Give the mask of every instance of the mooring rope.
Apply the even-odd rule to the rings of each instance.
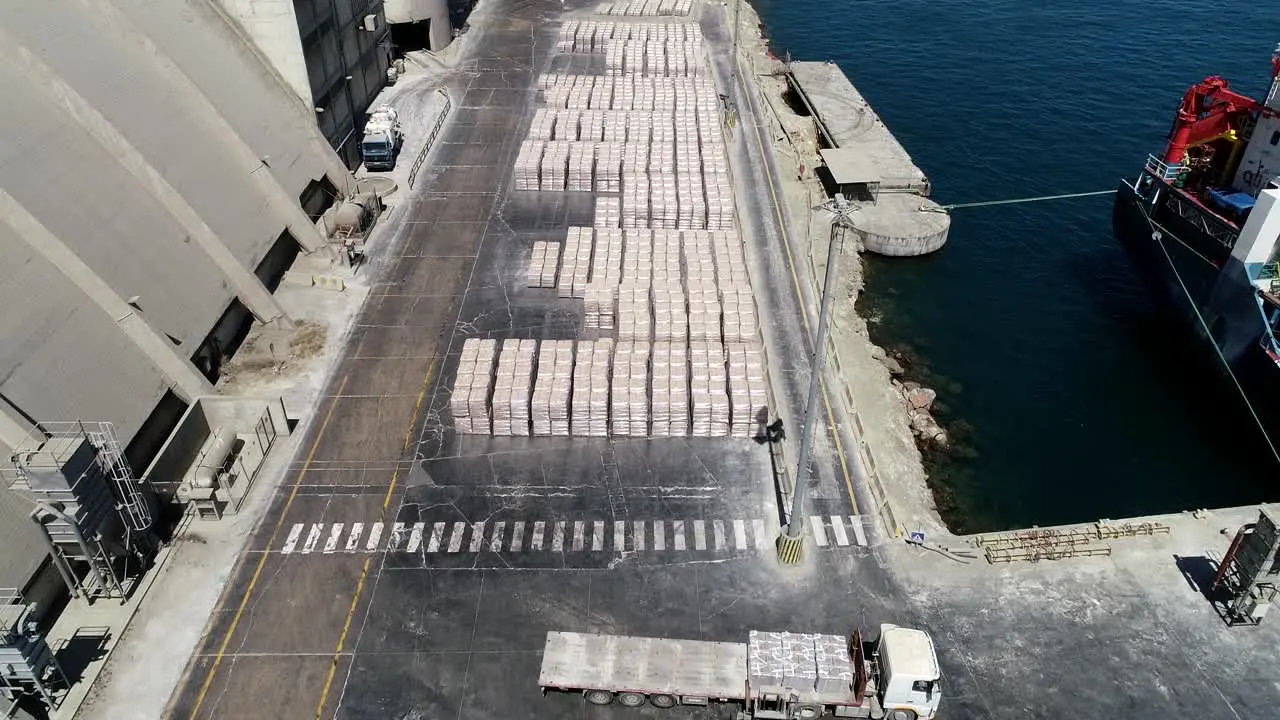
[[[947,210],[976,207],[1015,204],[1064,199],[1114,194],[1116,190],[1108,190],[1052,195],[1023,198],[941,205],[941,208]]]
[[[1280,451],[1273,442],[1265,426],[1232,368],[1210,331],[1208,324],[1201,313],[1197,303],[1177,270],[1175,263],[1165,244],[1163,229],[1147,214],[1146,209],[1139,202],[1138,207],[1150,226],[1157,229],[1157,236],[1153,238],[1157,242],[1194,313],[1202,330],[1242,398],[1252,417],[1277,462],[1280,463]]]

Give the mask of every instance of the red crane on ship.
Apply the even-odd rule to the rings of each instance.
[[[1188,90],[1179,108],[1164,156],[1164,162],[1171,166],[1180,164],[1186,156],[1188,149],[1225,137],[1234,138],[1263,106],[1252,98],[1232,91],[1227,80],[1219,76],[1211,76]],[[1280,59],[1272,59],[1275,71],[1280,73]]]
[[[1164,156],[1165,163],[1172,166],[1182,163],[1189,149],[1224,137],[1235,140],[1238,133],[1246,127],[1256,113],[1267,115],[1276,112],[1254,99],[1231,90],[1229,81],[1219,76],[1210,76],[1187,91],[1179,108]],[[1280,78],[1280,47],[1272,56],[1273,78]]]

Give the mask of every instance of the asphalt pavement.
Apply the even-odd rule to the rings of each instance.
[[[536,73],[584,61],[551,55],[562,6],[557,2],[520,2],[476,11],[459,71],[446,82],[456,105],[407,205],[408,241],[374,271],[380,273],[347,350],[319,405],[322,421],[316,422],[229,583],[170,708],[173,718],[308,717],[609,717],[618,709],[586,709],[577,697],[540,697],[536,682],[541,642],[547,630],[604,631],[737,641],[751,628],[846,632],[883,593],[857,590],[880,586],[865,538],[869,530],[844,497],[824,499],[812,511],[820,518],[809,564],[794,570],[777,569],[770,548],[779,520],[768,448],[747,439],[496,438],[454,435],[447,416],[448,396],[463,340],[470,337],[570,339],[580,325],[581,301],[558,299],[554,291],[523,287],[529,251],[536,240],[562,240],[569,225],[591,225],[594,198],[588,193],[517,193],[509,191],[512,166],[537,104]],[[803,345],[770,349],[771,362],[799,364]],[[834,584],[810,582],[817,575],[843,578]],[[783,288],[757,288],[781,297]]]

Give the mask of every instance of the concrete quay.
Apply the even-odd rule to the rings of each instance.
[[[1158,523],[1169,531],[1108,540],[1110,555],[990,564],[970,538],[951,535],[937,517],[901,396],[893,387],[884,352],[867,337],[867,319],[859,316],[855,303],[862,286],[861,262],[845,253],[832,338],[836,361],[826,380],[832,400],[854,415],[859,453],[865,473],[859,473],[854,489],[861,508],[888,528],[873,544],[876,583],[851,589],[848,607],[857,607],[870,622],[888,616],[929,630],[937,643],[944,672],[943,718],[1194,717],[1232,719],[1271,716],[1280,690],[1267,678],[1280,624],[1265,620],[1261,626],[1227,628],[1203,593],[1204,575],[1225,552],[1237,527],[1257,518],[1257,508],[1238,508],[1116,521],[1110,525]],[[822,284],[828,215],[811,212],[826,190],[808,169],[819,163],[817,129],[811,118],[789,110],[782,64],[773,59],[756,13],[745,3],[741,8],[742,51],[761,101],[755,121],[768,142],[768,162],[778,166],[770,180],[790,222],[800,282],[812,292]],[[923,531],[929,543],[974,554],[965,564],[905,541],[909,531]],[[833,490],[820,482],[820,495]]]
[[[933,252],[945,245],[950,225],[950,217],[941,206],[929,199],[930,184],[924,172],[915,165],[906,151],[840,68],[832,62],[812,62],[792,61],[785,65],[784,74],[792,91],[812,118],[820,140],[823,165],[818,171],[829,191],[839,191],[858,201],[859,209],[850,218],[864,248],[879,254],[895,256],[916,256]]]

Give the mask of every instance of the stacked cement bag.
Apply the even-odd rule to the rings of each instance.
[[[686,342],[659,341],[654,343],[652,361],[652,403],[651,407],[652,435],[656,437],[673,436],[685,436],[689,434],[689,406],[688,347]]]
[[[471,338],[464,341],[459,365],[450,404],[455,430],[460,433],[470,433],[487,434],[491,432],[488,409],[488,393],[492,383],[494,360],[497,350],[497,341]]]
[[[620,341],[615,350],[613,366],[611,425],[611,435],[643,437],[648,435],[648,400],[647,395],[649,342]]]
[[[648,172],[649,154],[648,140],[642,142],[628,140],[623,149],[623,156],[621,170],[624,181],[635,177],[646,176]],[[632,133],[632,128],[628,127],[628,133]]]
[[[575,142],[570,144],[569,150],[567,190],[571,192],[590,192],[593,188],[595,142]]]
[[[691,423],[691,434],[696,437],[721,437],[730,435],[730,404],[727,389],[726,369],[723,345],[718,341],[698,341],[690,343]]]
[[[570,143],[566,141],[552,141],[546,143],[541,168],[541,182],[540,189],[544,191],[564,191],[566,187]]]
[[[613,95],[613,79],[610,77],[599,77],[590,92],[588,103],[588,107],[594,110],[607,110],[611,108]]]
[[[621,199],[617,197],[597,197],[595,201],[593,226],[597,228],[615,228],[621,226],[621,218],[622,212]]]
[[[606,49],[605,57],[606,76],[615,77],[623,74],[625,69],[624,60],[624,43],[614,41],[609,43]]]
[[[611,332],[615,327],[615,309],[618,292],[618,285],[613,283],[597,282],[593,280],[586,285],[583,295],[584,305],[584,328],[604,332]]]
[[[621,281],[621,271],[623,259],[623,253],[624,231],[617,229],[600,229],[595,232],[595,244],[591,278],[592,282],[616,285]]]
[[[721,341],[721,310],[719,294],[712,279],[698,280],[688,278],[688,334],[690,341]]]
[[[492,404],[493,416],[493,434],[500,436],[529,436],[530,400],[533,379],[532,375],[536,341],[506,339],[503,344],[494,381],[494,392]]]
[[[571,410],[571,431],[574,436],[584,436],[603,437],[608,435],[609,389],[609,369],[612,359],[612,339],[602,339],[590,342],[578,342],[577,347]]]
[[[655,282],[652,287],[652,294],[654,325],[654,340],[686,341],[688,337],[688,319],[684,289],[679,282]]]
[[[559,261],[560,244],[553,242],[540,242],[534,242],[527,278],[528,286],[534,288],[554,288],[556,284],[556,272]]]
[[[603,140],[603,131],[605,115],[605,111],[591,110],[581,114],[579,118],[579,125],[578,140],[583,141],[597,142]]]
[[[734,233],[723,231],[716,231],[711,233],[711,244],[716,266],[717,280],[720,286],[725,289],[750,289],[750,285],[745,262],[744,248],[740,238]]]
[[[577,76],[560,76],[552,75],[547,77],[546,83],[543,92],[544,101],[549,107],[558,109],[566,108],[570,95],[573,91]]]
[[[627,117],[626,112],[612,111],[605,114],[602,129],[603,135],[602,140],[608,143],[624,143],[627,139]],[[620,164],[622,150],[619,148],[618,152]]]
[[[558,288],[558,296],[564,298],[583,297],[589,276],[594,232],[592,228],[570,227],[568,230]]]
[[[614,89],[612,107],[613,110],[635,110],[635,90],[634,79],[628,75],[621,77],[613,77]]]
[[[678,207],[677,180],[675,175],[670,173],[660,173],[651,171],[649,177],[649,195],[650,209],[648,226],[655,228],[665,228],[674,229],[678,227]],[[664,151],[672,146],[660,146],[655,146],[653,150]]]
[[[677,193],[678,213],[676,227],[683,229],[702,229],[706,227],[707,221],[706,203],[704,194],[702,177],[700,173],[679,175],[677,179]]]
[[[759,419],[767,408],[767,388],[764,372],[764,362],[762,350],[757,342],[744,343],[732,342],[725,345],[727,355],[729,390],[731,405],[731,435],[738,437],[754,437],[759,431]]]
[[[633,112],[627,114],[627,143],[636,146],[637,150],[643,152],[642,159],[632,170],[642,172],[647,170],[648,146],[652,141],[652,115],[646,112]]]
[[[641,171],[629,175],[625,169],[625,158],[622,182],[623,190],[621,224],[625,228],[641,228],[650,226],[650,206],[651,192],[649,176]],[[627,145],[628,150],[633,146]]]
[[[709,176],[703,190],[706,196],[706,217],[705,228],[712,230],[728,230],[734,228],[734,210],[732,193],[727,184],[728,176]],[[718,179],[726,183],[711,182]]]
[[[573,363],[573,341],[563,340],[547,340],[541,342],[538,355],[538,367],[531,408],[533,434],[539,436],[569,436],[570,426],[569,405]]]
[[[540,186],[539,177],[539,170],[546,142],[541,141],[524,141],[522,145],[515,164],[513,173],[515,190],[538,190]]]
[[[556,123],[557,111],[547,108],[537,108],[532,122],[528,137],[529,140],[533,140],[548,141],[554,139],[554,128]]]
[[[595,184],[594,188],[596,192],[620,193],[622,188],[621,171],[624,149],[623,142],[604,142],[597,145],[596,150],[596,165]]]
[[[721,289],[721,301],[723,321],[723,338],[725,342],[748,342],[757,340],[757,322],[754,297],[749,289],[737,288]]]
[[[638,229],[624,230],[624,249],[623,264],[621,276],[621,281],[641,284],[647,289],[652,278],[653,266],[653,231],[648,229]]]
[[[565,107],[569,109],[575,109],[584,110],[590,107],[591,94],[597,82],[597,78],[590,76],[579,76],[567,95]],[[608,78],[598,78],[602,82],[606,82]]]
[[[619,340],[649,342],[651,335],[650,287],[648,283],[635,283],[628,281],[620,285],[618,289],[616,333]]]
[[[673,230],[654,230],[653,235],[653,260],[652,275],[654,283],[679,284],[683,276],[680,232]]]
[[[556,52],[565,54],[575,52],[575,35],[582,21],[572,20],[564,24],[557,39]]]
[[[552,140],[564,142],[572,142],[578,140],[580,110],[557,110],[554,124]]]

